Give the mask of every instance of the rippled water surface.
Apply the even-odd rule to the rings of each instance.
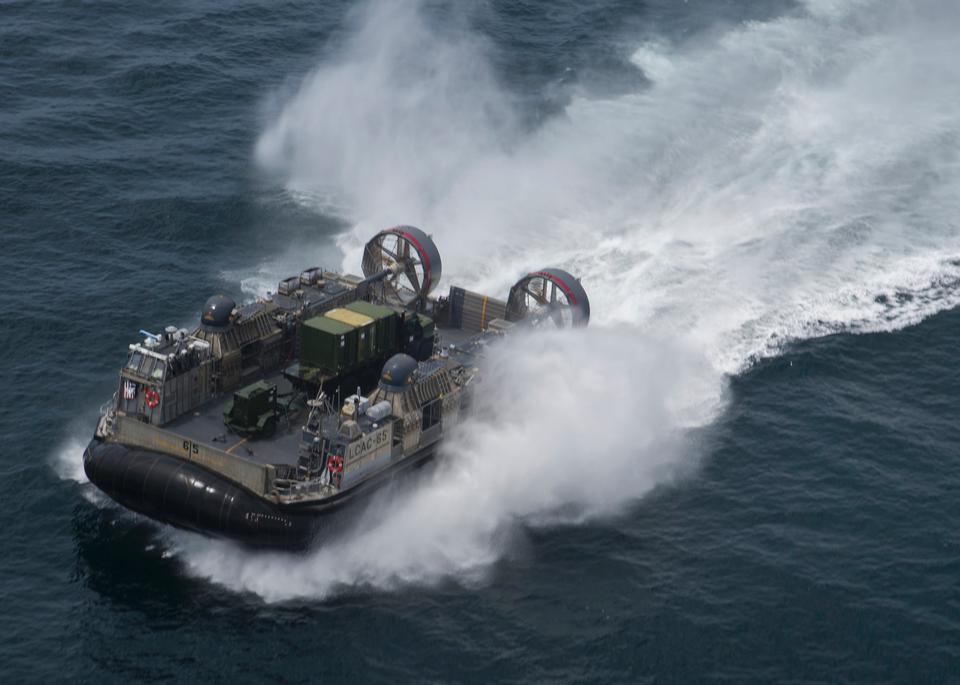
[[[960,428],[956,340],[960,335],[960,79],[960,10],[947,0],[470,2],[372,0],[368,2],[0,3],[0,314],[4,391],[0,414],[0,590],[0,681],[395,682],[960,682]],[[554,264],[581,275],[594,309],[590,330],[506,345],[491,361],[490,408],[449,442],[442,465],[385,497],[350,528],[303,555],[262,554],[162,528],[113,506],[86,482],[79,460],[100,406],[114,390],[116,370],[139,329],[191,324],[213,290],[251,299],[285,276],[313,263],[356,271],[360,245],[376,230],[402,221],[427,228],[444,255],[444,280],[499,293],[526,270]]]

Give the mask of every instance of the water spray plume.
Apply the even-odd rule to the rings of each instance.
[[[720,407],[721,378],[700,355],[663,342],[639,341],[627,331],[611,330],[522,335],[490,350],[488,373],[478,390],[472,417],[443,442],[441,464],[414,488],[400,488],[346,528],[307,555],[251,553],[228,543],[199,542],[195,537],[176,533],[175,541],[191,571],[231,587],[257,593],[270,601],[309,597],[326,597],[345,588],[393,589],[399,586],[453,580],[469,583],[482,580],[492,564],[507,552],[524,525],[568,524],[618,512],[657,485],[682,474],[693,458],[682,427],[711,418]]]
[[[513,97],[496,80],[482,39],[464,39],[463,21],[449,31],[431,26],[420,3],[372,2],[343,52],[314,71],[262,135],[257,158],[298,192],[323,188],[338,195],[354,229],[341,240],[347,269],[358,262],[360,247],[371,234],[400,220],[427,227],[443,250],[448,273],[476,288],[499,293],[532,266],[555,265],[586,277],[598,323],[621,322],[655,330],[683,331],[725,371],[737,372],[759,355],[776,353],[785,341],[841,330],[874,330],[901,327],[957,302],[956,289],[942,286],[960,278],[956,263],[960,176],[955,143],[960,121],[959,9],[946,1],[811,0],[805,6],[769,21],[748,23],[677,47],[665,39],[639,43],[632,60],[653,84],[615,98],[573,97],[564,111],[533,131],[521,130]]]
[[[651,83],[614,99],[574,95],[563,112],[533,130],[525,129],[514,97],[499,83],[489,57],[492,47],[460,21],[446,27],[432,24],[421,2],[371,2],[358,14],[352,35],[338,54],[324,60],[270,121],[257,146],[256,159],[298,199],[324,209],[333,201],[353,227],[340,241],[346,269],[356,269],[364,241],[385,226],[412,222],[430,231],[443,253],[445,280],[504,296],[509,285],[531,268],[558,266],[583,277],[594,313],[590,330],[510,339],[492,353],[474,415],[445,443],[443,464],[417,487],[384,500],[357,523],[306,556],[258,554],[176,533],[173,543],[192,572],[272,600],[327,596],[342,589],[482,578],[527,526],[573,522],[618,512],[695,461],[686,428],[708,422],[722,410],[724,378],[793,340],[832,332],[895,329],[960,302],[960,167],[956,145],[960,122],[960,10],[947,1],[810,0],[778,18],[739,25],[678,47],[665,38],[638,42],[632,60]]]

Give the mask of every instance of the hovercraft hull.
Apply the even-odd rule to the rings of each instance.
[[[258,496],[226,478],[189,461],[166,454],[93,439],[84,452],[84,469],[90,481],[123,507],[162,523],[213,537],[230,539],[254,547],[301,549],[310,545],[322,531],[336,527],[341,518],[359,502],[368,501],[367,495],[387,483],[397,470],[391,469],[368,482],[318,503],[281,504]],[[421,464],[432,456],[432,450],[404,460],[404,467]]]

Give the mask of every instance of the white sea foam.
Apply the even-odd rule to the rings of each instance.
[[[52,465],[58,476],[64,480],[71,480],[80,484],[90,483],[83,469],[82,456],[87,442],[72,434],[59,447],[53,454]]]
[[[81,486],[80,490],[84,498],[99,507],[111,506],[112,501],[90,483],[84,471],[82,455],[89,439],[84,439],[79,428],[62,442],[52,455],[51,465],[56,474],[63,480],[73,481]]]
[[[372,3],[341,59],[319,66],[261,137],[257,158],[296,189],[324,186],[327,200],[338,193],[356,228],[342,240],[346,268],[355,268],[361,244],[377,229],[400,222],[418,223],[433,234],[443,253],[446,272],[471,285],[501,292],[524,270],[549,264],[567,267],[582,275],[594,302],[596,323],[629,322],[651,330],[686,330],[723,370],[737,371],[757,355],[776,351],[781,341],[836,330],[902,326],[956,302],[956,290],[937,287],[955,277],[960,179],[956,153],[960,111],[960,49],[955,39],[959,10],[950,2],[810,0],[805,10],[766,22],[752,22],[679,50],[664,42],[643,42],[633,59],[654,82],[651,87],[612,99],[575,98],[562,114],[532,133],[519,131],[509,98],[485,66],[483,43],[430,29],[413,3]],[[902,292],[919,297],[894,297],[895,308],[876,302],[878,295]]]
[[[665,40],[640,44],[632,60],[651,80],[649,87],[614,98],[575,97],[562,113],[533,132],[522,130],[511,98],[492,75],[484,42],[460,29],[445,33],[429,26],[416,3],[374,2],[360,15],[356,32],[341,54],[312,72],[264,133],[257,148],[258,161],[304,197],[336,198],[355,228],[341,239],[347,269],[358,263],[360,246],[377,229],[400,222],[418,224],[432,232],[444,256],[445,278],[501,294],[524,271],[549,264],[581,274],[593,304],[594,327],[586,332],[515,341],[492,357],[481,410],[446,444],[447,462],[428,483],[386,504],[350,532],[304,557],[257,555],[183,536],[176,544],[190,570],[228,585],[274,599],[328,595],[338,588],[477,579],[500,557],[522,525],[571,520],[617,511],[692,460],[683,428],[714,416],[722,405],[723,373],[737,373],[758,356],[776,353],[786,341],[837,331],[873,331],[900,328],[960,301],[957,218],[960,213],[960,52],[958,7],[945,1],[809,0],[802,9],[766,22],[750,22],[677,48]]]
[[[482,580],[492,563],[508,552],[519,533],[516,523],[535,525],[570,523],[614,513],[655,486],[679,475],[696,459],[679,426],[710,419],[720,407],[721,378],[701,355],[660,341],[637,340],[632,331],[600,330],[592,332],[523,336],[490,351],[490,372],[479,387],[473,415],[445,445],[442,464],[415,488],[407,488],[380,502],[352,527],[326,540],[316,551],[303,555],[252,553],[227,543],[212,542],[184,534],[173,534],[173,544],[191,571],[233,588],[252,591],[270,601],[306,597],[325,597],[345,587],[367,586],[382,589],[451,578],[468,584]],[[609,373],[614,362],[619,373]]]

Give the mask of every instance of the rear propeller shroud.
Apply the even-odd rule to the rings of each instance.
[[[558,328],[585,327],[588,323],[590,315],[590,304],[585,290],[578,279],[562,269],[554,268],[547,268],[526,275],[511,288],[508,298],[506,316],[509,321],[525,321],[534,326],[552,325]]]
[[[423,301],[441,280],[442,264],[439,252],[431,237],[420,229],[412,226],[397,226],[380,232],[365,245],[362,261],[362,272],[368,278],[389,271],[381,281],[386,296],[404,306]]]

